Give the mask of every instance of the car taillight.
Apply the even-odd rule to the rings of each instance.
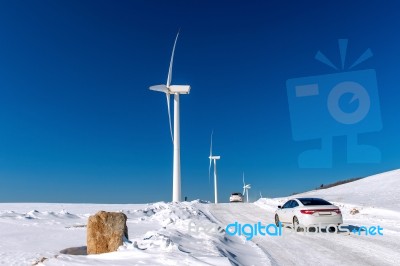
[[[338,214],[342,214],[341,213],[340,209],[317,209],[315,210],[300,210],[301,213],[306,214],[314,214],[316,212],[334,212]]]
[[[341,210],[340,209],[335,209],[334,212],[338,213],[336,214],[341,214]]]
[[[313,214],[316,212],[313,210],[300,210],[301,213],[306,214]]]

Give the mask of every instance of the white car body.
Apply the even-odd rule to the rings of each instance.
[[[297,225],[308,227],[310,226],[325,227],[329,225],[332,226],[337,226],[343,223],[342,215],[340,209],[336,206],[322,199],[316,198],[295,198],[286,202],[283,206],[279,206],[275,214],[275,223],[281,222],[283,226],[288,224],[296,226],[296,222],[298,221]],[[278,222],[276,221],[278,216]]]
[[[232,193],[230,197],[230,202],[243,202],[243,197],[242,193],[236,192],[234,193]]]

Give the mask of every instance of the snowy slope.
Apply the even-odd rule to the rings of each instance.
[[[299,197],[320,197],[328,200],[339,206],[342,211],[345,225],[351,228],[359,226],[375,226],[379,225],[383,228],[384,236],[377,236],[355,235],[350,232],[341,232],[337,234],[316,234],[312,235],[296,234],[285,234],[281,237],[255,236],[251,241],[261,248],[274,265],[400,265],[400,170],[395,170],[366,178],[350,183],[322,190],[312,191],[289,197],[267,199],[263,198],[252,204],[226,204],[210,205],[209,210],[220,223],[225,226],[234,222],[253,224],[261,221],[264,225],[274,223],[274,214],[276,209],[290,198]],[[358,210],[358,214],[350,214],[354,208]]]
[[[362,266],[369,265],[400,265],[400,228],[390,227],[384,220],[374,218],[373,215],[356,215],[356,216],[344,219],[344,223],[350,226],[371,225],[381,225],[384,229],[384,236],[360,236],[345,232],[334,234],[325,233],[317,234],[290,233],[291,229],[285,229],[281,236],[254,236],[251,242],[257,245],[266,255],[270,260],[272,265],[290,265],[307,266],[312,265],[351,266],[358,265]],[[221,224],[225,225],[237,222],[241,224],[255,224],[260,222],[264,225],[274,223],[274,212],[268,209],[264,209],[255,204],[217,204],[219,205],[209,205],[210,211]],[[397,218],[396,222],[400,223],[400,218]]]
[[[400,231],[400,169],[371,176],[349,183],[326,189],[316,190],[295,195],[289,197],[275,198],[264,198],[259,200],[254,204],[270,212],[274,212],[278,205],[282,205],[288,200],[295,197],[317,197],[325,199],[333,203],[341,208],[344,219],[350,222],[361,224],[364,223],[370,224],[377,223],[385,224],[386,228],[391,230]],[[355,208],[360,212],[354,215],[349,212]]]
[[[262,199],[252,204],[211,204],[198,201],[177,203],[129,204],[79,204],[5,203],[0,204],[0,265],[31,265],[36,262],[40,265],[400,265],[400,169],[331,188],[307,192],[295,196],[322,197],[341,207],[345,224],[352,226],[366,226],[379,225],[384,228],[384,235],[379,237],[358,236],[342,232],[336,235],[306,235],[292,234],[278,238],[258,236],[247,242],[243,236],[229,236],[221,230],[207,233],[203,231],[195,232],[189,230],[189,223],[192,222],[203,227],[224,228],[229,224],[235,222],[254,224],[258,222],[265,224],[273,223],[275,209],[291,197]],[[84,246],[86,242],[86,226],[88,217],[100,210],[113,211],[122,211],[128,216],[129,242],[124,243],[117,252],[102,255],[76,256],[60,254],[59,251],[66,248]],[[357,214],[349,214],[354,207],[358,210]],[[43,257],[48,258],[40,262]]]
[[[318,190],[299,194],[295,196],[303,196],[322,197],[330,201],[355,204],[362,206],[377,207],[396,211],[400,211],[400,169],[398,169],[364,178],[360,180],[326,189]]]
[[[137,205],[58,204],[0,204],[0,265],[30,265],[40,261],[43,257],[48,258],[38,265],[178,265],[209,265],[250,265],[257,261],[261,261],[265,265],[269,265],[269,261],[255,245],[250,243],[244,243],[241,239],[224,235],[217,232],[210,234],[189,232],[188,226],[190,221],[206,226],[215,224],[208,215],[200,211],[199,205],[207,205],[194,200],[193,202],[171,203],[158,202],[153,204]],[[117,252],[99,255],[81,256],[63,255],[58,252],[66,248],[86,246],[86,226],[88,217],[99,210],[116,211],[123,211],[128,217],[129,242],[125,243]]]

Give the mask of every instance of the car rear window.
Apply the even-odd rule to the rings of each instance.
[[[232,193],[232,195],[241,195],[241,193]]]
[[[297,199],[305,206],[309,206],[322,205],[333,205],[327,201],[323,200],[324,199],[312,198],[301,198]]]

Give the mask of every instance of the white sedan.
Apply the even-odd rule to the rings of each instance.
[[[337,226],[343,223],[342,215],[340,209],[336,206],[322,199],[318,198],[295,198],[286,202],[283,206],[279,206],[275,214],[275,222],[277,226],[281,223],[284,225],[292,225],[294,229],[301,227],[315,227],[324,228],[328,226]]]
[[[242,193],[238,192],[235,192],[231,194],[230,198],[230,202],[243,202],[243,197]]]

